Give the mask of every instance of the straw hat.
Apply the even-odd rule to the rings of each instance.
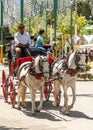
[[[18,28],[24,28],[26,26],[22,23],[21,22],[18,26]]]

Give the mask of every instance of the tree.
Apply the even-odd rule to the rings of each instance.
[[[62,15],[64,14],[60,15],[58,15],[58,19],[57,30],[57,34],[59,34],[57,37],[58,41],[57,48],[57,50],[62,50],[64,45],[65,45],[65,44],[68,38],[69,40],[71,31],[70,28],[71,30],[70,23],[70,18],[69,13],[67,14]],[[77,22],[77,35],[80,35],[81,34],[83,29],[87,26],[88,23],[86,18],[84,17],[86,16],[78,16],[78,14],[76,18],[76,14],[75,11],[73,11],[72,16],[72,39],[74,37],[75,33],[75,25]],[[62,40],[62,36],[63,34],[63,38]],[[70,43],[69,41],[68,43]]]
[[[89,3],[84,1],[80,1],[82,2],[77,3],[77,8],[78,6],[77,10],[77,14],[80,16],[85,16],[87,20],[89,20],[91,15],[91,7]]]
[[[3,29],[3,45],[5,45],[6,41],[6,37],[9,36],[13,35],[11,34],[8,26],[4,26]],[[0,27],[0,31],[1,33],[1,29]],[[0,34],[0,38],[1,40],[1,36]]]
[[[76,15],[74,11],[72,14],[72,35],[76,34],[75,33],[75,23],[77,22],[77,34],[79,35],[82,31],[87,25],[87,23],[88,23],[86,18],[84,17],[86,16],[77,16],[77,20],[76,19]],[[58,25],[57,29],[58,27],[58,32],[59,32],[65,35],[66,38],[69,38],[70,36],[70,20],[69,15],[63,15],[62,18],[59,16],[62,20],[59,20],[62,22],[58,23],[57,27]]]

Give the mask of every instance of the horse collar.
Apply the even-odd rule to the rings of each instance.
[[[74,69],[69,69],[65,72],[68,74],[70,74],[70,76],[75,76],[77,73],[78,72]]]

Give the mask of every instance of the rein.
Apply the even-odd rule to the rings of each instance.
[[[33,61],[28,71],[30,74],[36,77],[37,76],[43,76],[41,71],[41,73],[37,73],[36,74],[35,69]]]

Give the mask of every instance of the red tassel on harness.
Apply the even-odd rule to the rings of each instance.
[[[48,61],[51,65],[52,64],[54,60],[51,56],[50,58],[49,56]]]
[[[41,76],[39,75],[38,75],[34,77],[38,80],[41,80]]]

